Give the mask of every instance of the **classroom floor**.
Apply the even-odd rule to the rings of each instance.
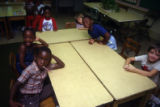
[[[0,80],[1,88],[0,90],[1,94],[0,92],[1,98],[1,104],[3,101],[3,105],[4,105],[8,106],[9,92],[10,92],[9,87],[10,79],[12,76],[12,74],[9,68],[9,61],[8,56],[10,51],[16,52],[18,48],[18,47],[22,41],[22,35],[21,31],[15,31],[14,34],[14,38],[9,40],[5,39],[7,38],[1,37],[0,38],[0,51],[1,49],[0,56],[1,61],[0,64],[1,73]],[[70,21],[74,21],[74,15],[72,14],[58,14],[60,15],[55,15],[55,18],[59,29],[64,29],[65,23],[65,22]],[[153,42],[151,39],[150,41],[146,39],[145,41],[145,39],[139,43],[142,45],[141,50],[139,53],[139,55],[145,53],[149,44]],[[120,43],[117,39],[118,49],[119,50],[115,51],[119,53],[120,52],[122,47],[122,43]],[[121,105],[121,107],[130,107],[130,105],[128,104],[124,104],[126,105]],[[138,66],[138,64],[135,65]]]

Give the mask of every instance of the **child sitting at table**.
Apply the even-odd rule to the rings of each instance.
[[[76,28],[81,30],[85,29],[83,30],[87,30],[88,29],[84,27],[83,23],[83,19],[84,15],[81,13],[79,14],[78,14],[75,16]]]
[[[23,33],[23,43],[20,45],[18,53],[16,56],[16,66],[17,70],[19,73],[20,75],[22,71],[22,70],[26,68],[26,67],[32,63],[34,57],[33,56],[33,51],[35,47],[39,46],[41,46],[35,43],[32,42],[37,41],[41,43],[42,45],[47,46],[49,45],[44,41],[41,39],[37,37],[36,38],[36,34],[35,31],[31,28],[27,27],[27,29],[26,27]]]
[[[155,93],[156,95],[159,90],[160,82],[159,78],[160,64],[160,44],[156,44],[151,46],[148,48],[148,53],[144,55],[138,56],[127,58],[126,62],[125,63],[123,68],[127,71],[140,74],[141,75],[149,77],[154,82],[158,85],[158,88],[157,88]],[[141,65],[142,69],[140,69],[130,65],[131,61],[132,62],[135,61],[140,61],[141,63]],[[152,95],[151,99],[154,100],[156,99],[156,103],[160,104],[160,98],[158,101],[156,97]]]
[[[32,28],[35,30],[37,30],[37,28],[41,18],[42,18],[44,13],[44,9],[45,5],[43,4],[42,0],[37,0],[36,3],[35,7],[36,11],[35,12],[35,16],[34,20],[32,24]]]
[[[34,14],[35,10],[34,12],[35,8],[35,5],[33,0],[25,0],[25,7],[24,7],[26,11],[26,26],[28,27],[32,27],[32,24],[34,20],[34,18],[35,12]]]
[[[54,93],[51,84],[44,85],[44,81],[47,76],[47,72],[54,69],[62,68],[64,67],[64,63],[57,57],[53,55],[48,47],[43,46],[35,49],[34,58],[34,60],[31,65],[30,65],[25,69],[24,69],[22,73],[11,90],[9,103],[11,107],[22,107],[23,104],[23,107],[39,107],[40,102],[47,98],[51,96],[52,97],[54,98]],[[50,63],[52,58],[57,62],[54,64]],[[18,95],[17,97],[16,92]],[[17,93],[18,91],[19,93]]]
[[[100,44],[104,44],[110,47],[111,49],[116,50],[117,50],[117,46],[116,41],[113,35],[109,34],[109,32],[101,26],[98,24],[94,24],[93,20],[90,18],[92,17],[86,16],[83,18],[83,23],[84,27],[88,28],[88,32],[91,37],[93,37],[89,40],[89,44],[93,44],[94,42],[98,42]],[[100,40],[100,37],[103,37],[103,40]]]
[[[56,23],[55,19],[52,17],[51,16],[51,8],[49,6],[45,6],[44,8],[44,12],[43,16],[40,20],[39,24],[38,31],[44,31],[42,32],[47,31],[56,31],[58,29]]]

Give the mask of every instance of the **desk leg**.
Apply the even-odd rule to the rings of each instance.
[[[10,39],[9,32],[7,24],[6,18],[4,18],[4,24],[6,32],[6,35],[7,39]]]
[[[111,104],[110,103],[105,106],[106,107],[111,107]]]
[[[141,98],[140,102],[139,107],[145,107],[146,104],[149,99],[150,99],[152,91],[150,91],[146,93],[146,95]]]
[[[113,104],[113,106],[111,107],[118,107],[118,101],[114,101]]]

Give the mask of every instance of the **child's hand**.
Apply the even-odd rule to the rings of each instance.
[[[136,68],[134,66],[130,65],[125,65],[124,68],[126,71],[134,72]]]
[[[102,41],[97,41],[98,44],[103,45]]]
[[[122,67],[125,69],[127,69],[129,65],[127,64]]]
[[[36,37],[35,41],[39,41],[41,39],[38,37]]]
[[[94,39],[90,39],[89,42],[89,44],[92,44],[96,41]]]

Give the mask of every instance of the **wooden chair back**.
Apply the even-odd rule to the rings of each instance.
[[[16,76],[16,78],[18,78],[20,74],[19,73],[16,68],[16,55],[12,52],[10,52],[9,57],[9,65],[11,70]]]
[[[65,28],[76,28],[76,23],[74,22],[66,22],[65,24]]]
[[[128,53],[132,51],[133,53],[134,51],[134,56],[138,55],[138,54],[140,50],[141,45],[137,42],[134,40],[130,38],[127,38],[124,43],[122,49],[120,53],[120,55],[126,59],[128,57],[125,53],[125,52]]]

